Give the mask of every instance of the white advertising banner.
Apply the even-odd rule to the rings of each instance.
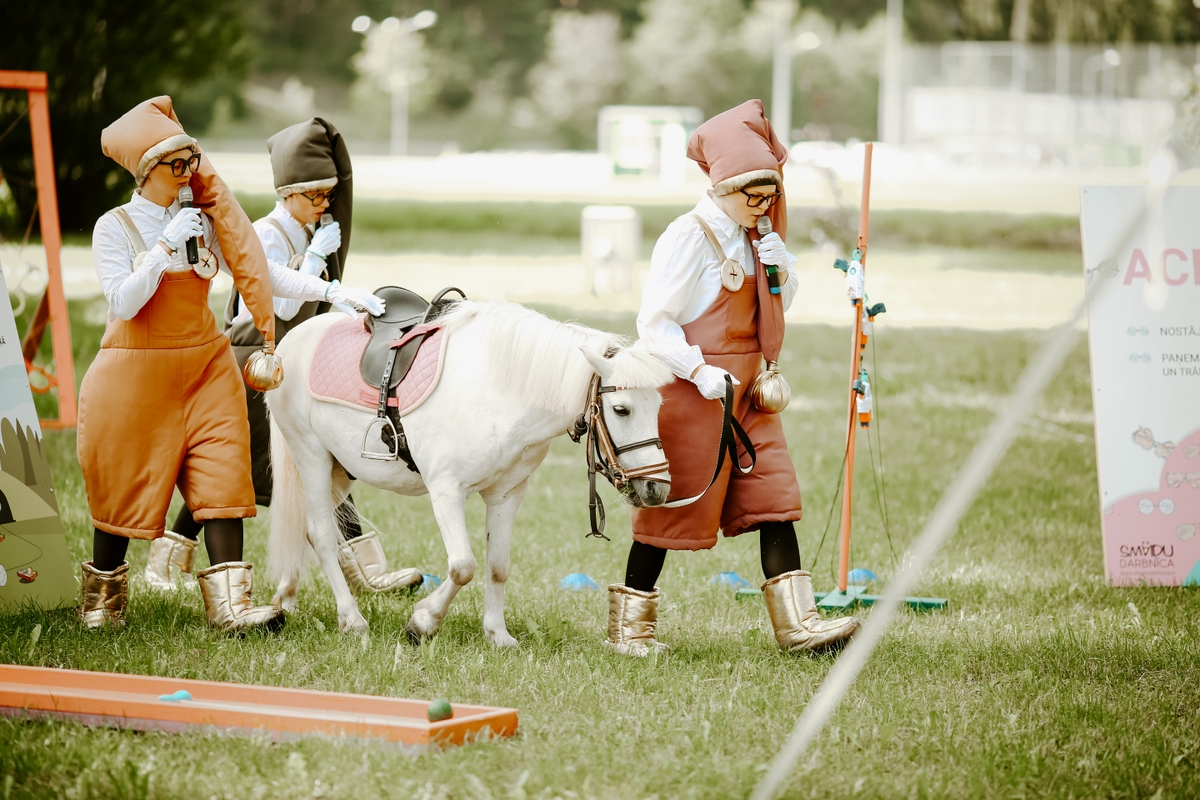
[[[1084,187],[1081,194],[1081,223],[1085,279],[1094,290],[1089,309],[1089,338],[1105,564],[1109,581],[1115,585],[1200,585],[1200,417],[1200,187],[1171,187],[1166,191],[1161,214],[1145,212],[1147,197],[1142,187]],[[1121,248],[1115,239],[1140,217],[1134,234]]]

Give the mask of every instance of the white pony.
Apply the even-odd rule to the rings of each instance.
[[[403,461],[374,461],[360,457],[360,445],[374,412],[318,401],[308,391],[310,363],[323,333],[342,317],[332,314],[318,316],[293,329],[277,349],[288,369],[282,386],[266,395],[271,417],[271,450],[274,478],[269,544],[269,567],[280,579],[274,602],[289,612],[295,610],[299,577],[310,543],[336,596],[340,629],[360,632],[368,627],[338,565],[339,534],[333,513],[351,490],[352,478],[404,495],[429,494],[448,557],[448,580],[417,604],[406,628],[414,639],[436,634],[456,593],[474,577],[476,562],[471,550],[463,512],[468,496],[478,492],[486,504],[487,570],[483,625],[487,640],[498,646],[516,646],[504,623],[504,602],[513,524],[530,475],[547,455],[552,439],[567,432],[586,407],[594,374],[611,390],[601,393],[601,408],[622,468],[631,471],[661,463],[664,469],[631,481],[624,497],[636,506],[660,506],[667,500],[670,480],[660,446],[645,446],[646,440],[657,442],[658,387],[673,379],[671,372],[657,358],[614,335],[578,325],[557,322],[516,304],[491,304],[462,301],[441,319],[447,338],[442,378],[432,395],[402,419],[411,455],[421,474],[411,472]],[[621,446],[641,443],[626,453]]]

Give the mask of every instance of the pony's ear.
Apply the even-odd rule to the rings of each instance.
[[[603,382],[608,383],[613,370],[613,363],[611,359],[605,357],[603,353],[595,349],[588,344],[582,344],[579,348],[595,372],[601,376]]]

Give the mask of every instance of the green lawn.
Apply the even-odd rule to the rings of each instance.
[[[126,632],[87,635],[68,611],[0,617],[0,661],[453,700],[516,707],[521,731],[511,740],[421,752],[317,739],[275,744],[262,738],[124,733],[66,724],[0,720],[0,798],[31,797],[396,797],[400,798],[719,797],[747,795],[834,659],[789,656],[776,651],[761,602],[738,602],[708,579],[724,569],[760,581],[755,536],[722,542],[711,552],[670,555],[663,577],[660,637],[672,650],[656,660],[628,660],[600,648],[607,606],[603,593],[564,593],[556,584],[567,572],[587,572],[601,584],[621,579],[628,540],[628,511],[606,490],[612,543],[587,540],[586,478],[581,450],[563,437],[536,475],[518,520],[507,609],[519,650],[496,652],[482,638],[482,586],[464,589],[437,639],[418,648],[407,644],[403,629],[415,599],[403,596],[361,601],[372,632],[362,639],[338,635],[333,598],[321,580],[310,580],[281,635],[234,640],[206,630],[198,595],[160,598],[135,581]],[[920,593],[950,598],[947,611],[901,617],[788,787],[787,797],[1196,797],[1200,791],[1200,592],[1179,589],[1107,587],[1103,577],[1086,347],[1081,336],[1074,356],[921,586]],[[892,540],[898,553],[914,536],[1039,341],[1035,335],[891,330],[880,324],[875,381]],[[830,588],[834,532],[817,555],[841,461],[846,330],[793,326],[782,363],[796,397],[784,419],[806,502],[800,549],[820,588]],[[444,553],[426,500],[398,498],[365,488],[355,492],[366,515],[381,526],[392,562],[445,574]],[[861,442],[853,562],[886,578],[894,569],[876,498],[867,442]],[[82,560],[90,540],[72,433],[47,435],[72,553]],[[96,304],[75,307],[77,347],[96,348]],[[263,562],[265,514],[249,524],[248,556]],[[476,553],[482,558],[482,503],[469,506]],[[631,315],[582,321],[628,332]],[[143,565],[147,547],[130,547],[135,571]]]

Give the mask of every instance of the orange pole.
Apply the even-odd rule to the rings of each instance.
[[[62,280],[61,255],[61,235],[59,222],[47,95],[47,81],[45,73],[30,73],[24,84],[27,89],[41,233],[47,257],[48,280],[46,289],[49,304],[53,351],[58,389],[59,412],[57,420],[45,420],[42,424],[43,429],[59,429],[75,427],[77,420],[77,409],[69,321]],[[0,73],[0,81],[6,77],[5,73]]]
[[[847,438],[840,537],[838,588],[844,594],[848,586],[854,467],[857,423],[855,382],[858,378],[861,366],[862,306],[865,299],[851,303],[854,313],[849,391],[849,405],[847,429]],[[862,193],[857,244],[865,275],[865,264],[867,251],[871,165],[873,145],[869,141],[865,147]]]

